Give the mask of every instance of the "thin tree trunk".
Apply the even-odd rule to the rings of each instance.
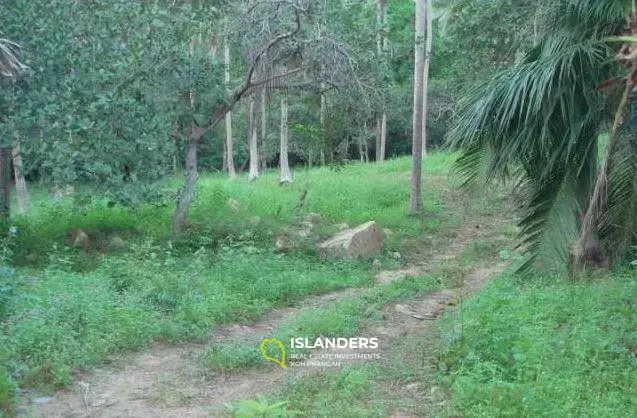
[[[381,129],[380,152],[380,161],[384,161],[385,159],[386,148],[387,130],[387,113],[384,112],[382,116],[381,125]]]
[[[413,122],[412,161],[411,189],[410,194],[409,213],[413,215],[421,214],[422,209],[422,132],[424,72],[425,64],[424,60],[425,50],[425,40],[426,0],[416,0],[415,47],[414,88]]]
[[[11,148],[3,147],[0,150],[0,223],[3,226],[8,226],[10,219],[10,197],[11,175]]]
[[[288,143],[289,139],[288,124],[288,102],[287,93],[283,92],[281,95],[281,116],[280,139],[280,159],[279,163],[280,171],[280,184],[292,183],[292,176],[289,165],[288,156]]]
[[[387,5],[387,0],[377,0],[376,15],[378,29],[377,36],[377,46],[378,58],[384,62],[386,61],[386,56],[388,52],[388,39],[387,32],[388,28]],[[387,119],[385,97],[385,91],[382,92],[381,114],[377,119],[377,127],[378,131],[377,135],[376,154],[376,161],[384,161],[385,157],[385,153],[387,129]]]
[[[266,100],[267,98],[265,89],[261,89],[260,115],[261,119],[261,130],[260,143],[258,148],[260,156],[261,168],[264,172],[267,168],[267,157],[265,153],[265,149],[267,133],[267,127]]]
[[[258,141],[258,133],[256,113],[255,98],[253,94],[250,99],[250,106],[249,110],[250,114],[249,133],[250,137],[249,148],[250,159],[249,172],[248,181],[253,181],[259,178],[259,164]]]
[[[198,179],[197,164],[197,157],[198,141],[190,139],[188,143],[188,146],[185,158],[186,177],[184,186],[180,193],[177,205],[172,222],[172,232],[173,238],[183,230],[187,222],[190,206],[195,197],[196,183]]]
[[[381,125],[381,118],[379,115],[376,119],[375,140],[376,138],[375,145],[375,160],[376,162],[380,162],[381,133],[382,130]]]
[[[422,129],[422,155],[424,158],[427,154],[427,125],[428,103],[428,91],[429,71],[432,49],[433,36],[432,15],[433,12],[431,0],[428,0],[426,7],[426,40],[423,75],[423,106]]]
[[[236,179],[237,175],[235,169],[234,163],[233,148],[232,116],[232,109],[225,114],[226,136],[226,142],[225,146],[226,150],[226,159],[225,164],[227,168],[229,177],[232,180]],[[225,82],[227,90],[229,89],[230,79],[230,50],[227,38],[224,43]]]
[[[24,214],[28,211],[29,201],[29,197],[26,183],[23,171],[22,157],[20,151],[20,146],[19,142],[16,142],[12,150],[14,172],[15,184],[18,200],[20,214]]]
[[[320,98],[320,110],[319,117],[321,126],[321,130],[323,138],[321,150],[321,165],[325,166],[326,162],[325,153],[325,148],[327,144],[326,125],[325,126],[326,114],[326,98],[324,93],[321,93]],[[325,88],[325,84],[321,82],[321,92]]]

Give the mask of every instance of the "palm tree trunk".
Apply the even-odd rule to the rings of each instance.
[[[279,181],[281,185],[293,182],[292,181],[292,176],[289,165],[288,156],[288,142],[289,138],[288,129],[288,102],[287,93],[283,92],[281,95],[281,116],[280,139],[280,160],[279,164],[280,168],[280,179]]]
[[[423,95],[425,60],[425,40],[426,0],[417,0],[416,4],[415,43],[414,89],[414,100],[412,120],[413,137],[412,144],[412,167],[409,212],[412,215],[420,214],[422,210],[422,135],[423,103],[424,93]]]
[[[25,180],[19,142],[15,142],[12,153],[14,172],[15,184],[18,200],[20,214],[25,214],[28,210],[29,198],[26,181]]]

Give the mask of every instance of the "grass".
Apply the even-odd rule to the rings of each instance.
[[[441,279],[431,276],[419,276],[405,279],[388,285],[376,287],[364,290],[360,295],[346,298],[331,303],[324,307],[303,310],[300,314],[285,322],[267,338],[275,338],[281,341],[288,341],[292,338],[302,336],[311,340],[318,337],[346,337],[355,336],[365,328],[382,317],[380,308],[389,303],[416,297],[438,288],[442,285]],[[227,344],[213,344],[207,351],[203,358],[203,368],[223,373],[233,372],[266,363],[258,348],[258,344],[253,341],[245,341],[241,339]],[[301,349],[287,349],[289,355],[305,352]]]
[[[474,240],[450,263],[442,263],[434,274],[410,279],[374,288],[372,260],[323,263],[306,247],[284,254],[272,250],[274,238],[281,228],[312,212],[324,217],[317,234],[328,234],[338,222],[353,225],[373,219],[394,232],[381,262],[385,266],[399,266],[392,253],[412,254],[408,246],[442,245],[467,210],[474,217],[500,217],[503,197],[496,193],[467,207],[449,200],[447,175],[453,154],[433,154],[425,162],[425,217],[406,217],[409,161],[408,157],[380,164],[297,170],[295,184],[280,188],[275,172],[267,172],[257,183],[230,182],[220,175],[202,175],[188,230],[177,242],[169,239],[171,205],[145,205],[134,210],[108,205],[104,198],[79,208],[69,198],[53,205],[45,189],[32,189],[32,212],[12,219],[18,231],[0,247],[0,417],[11,413],[21,389],[35,388],[43,394],[68,384],[74,370],[88,369],[116,355],[162,341],[206,340],[220,324],[252,321],[270,308],[291,306],[307,296],[350,287],[364,288],[358,296],[336,301],[325,307],[307,310],[281,324],[271,337],[286,340],[293,336],[354,336],[382,319],[380,307],[460,282],[468,271],[498,257],[503,261],[516,258],[507,245],[516,228],[509,227],[503,235]],[[553,277],[522,280],[508,274],[465,302],[442,322],[440,330],[396,341],[388,359],[286,380],[282,393],[256,401],[238,402],[227,409],[230,416],[250,416],[255,410],[264,416],[294,416],[296,411],[311,416],[386,416],[401,407],[423,416],[632,416],[637,396],[635,372],[637,273],[633,270],[576,284]],[[254,342],[241,341],[211,346],[202,359],[205,368],[229,374],[264,362]],[[67,234],[77,227],[87,232],[93,242],[86,251],[69,247]],[[180,186],[180,178],[166,179],[167,197]],[[125,240],[123,248],[111,248],[108,244],[114,235]],[[294,212],[305,189],[308,197],[299,216]],[[239,207],[227,204],[233,198]]]
[[[277,231],[297,219],[295,208],[303,191],[308,190],[306,204],[301,213],[318,213],[325,219],[318,233],[328,233],[332,224],[343,222],[353,225],[370,220],[377,220],[382,227],[392,229],[395,243],[407,236],[418,236],[423,229],[435,230],[443,224],[442,192],[430,184],[425,187],[427,218],[406,217],[409,160],[404,158],[377,165],[347,165],[337,171],[324,168],[297,171],[294,185],[278,187],[276,173],[268,172],[257,182],[229,181],[222,175],[202,175],[188,230],[179,240],[171,242],[169,232],[171,205],[145,205],[132,209],[109,205],[107,199],[96,199],[80,207],[70,197],[53,204],[46,188],[31,188],[31,210],[27,215],[14,217],[15,234],[3,243],[2,260],[10,260],[15,267],[2,269],[0,276],[0,410],[8,411],[18,388],[36,388],[44,394],[69,383],[73,370],[84,369],[108,360],[113,354],[136,350],[158,341],[178,342],[208,337],[219,324],[250,321],[272,307],[287,306],[306,296],[349,287],[366,287],[372,284],[371,260],[323,263],[304,248],[291,253],[277,253],[272,248]],[[435,175],[445,175],[451,156],[444,154],[430,156],[427,171]],[[69,247],[68,234],[75,229],[83,229],[89,236],[92,244],[85,250]],[[173,195],[182,180],[176,177],[165,182],[167,196]],[[120,248],[109,248],[109,239],[120,237],[126,244]],[[228,204],[231,198],[238,203],[238,208]],[[388,262],[392,258],[385,254],[381,259]]]
[[[634,415],[637,392],[635,353],[637,334],[634,328],[637,296],[637,274],[633,271],[593,282],[571,283],[553,277],[522,282],[512,277],[505,277],[492,285],[478,297],[470,299],[463,307],[462,325],[457,317],[450,320],[448,327],[449,349],[441,359],[448,365],[449,374],[441,378],[451,384],[453,406],[465,416],[586,416],[621,417]]]
[[[308,416],[386,416],[397,410],[405,409],[420,416],[514,417],[539,416],[586,416],[619,417],[634,416],[637,383],[634,352],[637,345],[637,334],[634,327],[637,295],[637,274],[633,271],[589,282],[571,283],[554,277],[522,280],[506,274],[446,316],[437,329],[428,331],[428,336],[415,334],[410,339],[397,339],[386,361],[355,365],[305,376],[288,378],[282,392],[261,402],[273,404],[285,404],[290,416],[298,416],[297,411],[311,411]],[[404,389],[415,386],[416,393]]]

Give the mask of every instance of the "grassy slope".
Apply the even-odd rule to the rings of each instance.
[[[521,282],[511,277],[504,277],[492,285],[479,296],[468,301],[464,307],[462,333],[458,333],[458,320],[450,325],[452,342],[444,359],[449,364],[454,406],[468,416],[581,416],[622,417],[633,416],[637,406],[637,367],[634,350],[637,346],[636,314],[637,290],[637,275],[634,271],[600,279],[594,282],[568,283],[556,278],[539,279]]]
[[[556,278],[536,279],[525,282],[505,275],[445,317],[432,343],[425,338],[406,339],[398,351],[402,353],[421,353],[424,358],[409,359],[401,354],[383,363],[371,363],[298,379],[289,379],[287,386],[279,396],[262,402],[262,404],[284,402],[289,411],[312,411],[311,416],[384,416],[403,405],[404,400],[391,395],[398,388],[418,384],[416,399],[419,413],[438,416],[495,417],[576,416],[624,417],[634,415],[637,396],[637,379],[634,353],[637,342],[635,319],[637,295],[637,273],[631,272],[605,277],[594,282],[570,283]],[[451,399],[445,403],[433,394],[450,390]]]
[[[442,205],[433,186],[426,188],[427,221],[405,217],[408,188],[409,159],[401,159],[378,166],[351,165],[336,171],[321,169],[297,171],[294,185],[284,188],[278,187],[275,173],[269,172],[257,183],[229,182],[221,175],[204,175],[199,185],[197,200],[192,210],[192,227],[178,243],[168,242],[169,208],[146,206],[134,211],[119,207],[108,208],[105,201],[96,202],[85,210],[77,211],[69,200],[53,205],[45,190],[32,193],[32,211],[26,217],[16,217],[17,235],[8,245],[19,268],[0,270],[0,409],[7,408],[16,386],[48,388],[68,384],[72,369],[84,368],[107,359],[110,354],[141,348],[153,341],[176,341],[208,337],[216,324],[253,319],[271,307],[288,305],[305,296],[347,287],[372,285],[371,262],[341,262],[321,264],[311,252],[300,251],[290,254],[278,254],[272,250],[274,237],[279,228],[294,220],[294,209],[303,190],[308,189],[306,212],[316,212],[326,218],[325,231],[332,223],[347,222],[353,225],[372,219],[396,232],[394,241],[405,235],[418,235],[423,228],[435,230],[442,220]],[[93,239],[95,248],[88,252],[67,248],[66,236],[73,228],[83,228]],[[452,157],[441,154],[431,158],[429,172],[441,174],[447,170]],[[127,239],[127,248],[109,253],[103,251],[112,233]],[[228,199],[239,201],[239,210],[229,208]],[[178,187],[179,179],[168,181],[168,188]]]
[[[429,179],[441,179],[452,157],[439,154],[428,159],[425,192],[428,215],[422,220],[404,217],[408,192],[408,158],[370,166],[352,165],[338,172],[321,169],[297,172],[295,185],[281,189],[276,184],[276,174],[268,173],[259,183],[228,182],[221,176],[203,176],[192,217],[195,224],[183,243],[168,243],[169,208],[144,207],[134,212],[98,203],[83,212],[74,211],[69,201],[53,207],[45,194],[33,196],[34,210],[28,217],[15,219],[19,232],[13,247],[16,261],[25,267],[0,270],[0,411],[9,407],[16,387],[65,385],[69,380],[71,370],[104,361],[113,353],[136,349],[158,340],[176,341],[204,337],[214,330],[214,324],[250,320],[272,306],[290,305],[303,296],[349,286],[371,285],[369,263],[320,263],[308,252],[280,255],[270,250],[275,231],[294,219],[293,210],[302,191],[308,188],[307,212],[317,212],[328,218],[327,224],[342,222],[353,224],[373,219],[397,232],[393,246],[401,246],[400,236],[434,232],[452,221],[445,212],[440,193]],[[385,364],[368,364],[292,381],[278,399],[286,402],[290,410],[311,411],[313,416],[380,416],[390,410],[383,398],[393,386],[422,381],[422,398],[427,398],[433,384],[451,389],[454,412],[470,416],[558,416],[571,415],[630,416],[636,391],[634,350],[637,345],[634,316],[637,292],[634,272],[590,283],[571,284],[554,278],[523,283],[506,276],[463,305],[463,314],[449,316],[435,352],[439,372],[432,374],[430,356],[405,363],[402,357]],[[128,249],[110,254],[65,249],[65,232],[80,227],[95,236],[117,233],[128,241]],[[381,302],[364,298],[341,303],[335,310],[325,312],[324,320],[345,332],[358,330],[358,323],[344,323],[340,310],[368,322],[375,319],[367,307]],[[301,324],[323,334],[325,324],[312,318],[301,318],[280,330],[285,336]],[[404,282],[386,295],[390,299],[417,293],[425,283]],[[429,356],[433,347],[422,348],[416,340],[406,342],[398,351]],[[228,209],[227,199],[236,199],[242,208],[236,213]],[[383,296],[370,290],[369,297]],[[248,352],[243,360],[253,361]]]

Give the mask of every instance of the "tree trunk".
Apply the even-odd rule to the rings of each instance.
[[[198,179],[197,164],[197,157],[198,141],[190,139],[188,143],[188,147],[185,158],[186,177],[184,187],[181,189],[172,222],[172,232],[173,238],[183,230],[188,219],[189,209],[191,204],[195,197],[196,183]]]
[[[258,141],[258,133],[256,113],[255,98],[253,94],[250,99],[250,107],[249,112],[250,112],[249,135],[250,135],[249,150],[250,157],[249,174],[248,178],[250,182],[259,179],[259,164]]]
[[[267,157],[265,153],[265,148],[267,133],[267,109],[266,102],[267,98],[265,89],[261,89],[261,107],[260,111],[261,123],[261,130],[260,143],[258,148],[259,150],[261,166],[261,170],[265,171],[267,168]]]
[[[233,152],[233,143],[232,120],[232,109],[225,114],[226,136],[226,142],[225,146],[226,150],[226,159],[225,164],[227,168],[229,177],[232,180],[236,179],[237,175],[235,170]],[[230,50],[227,38],[224,43],[225,84],[227,89],[229,89],[230,79]]]
[[[18,200],[20,214],[24,214],[28,211],[29,197],[26,183],[23,171],[23,167],[20,149],[20,145],[17,141],[12,150],[14,172],[15,184]]]
[[[376,15],[378,31],[377,32],[377,47],[378,59],[385,62],[387,57],[388,42],[387,29],[388,31],[387,4],[387,0],[377,0]],[[382,94],[381,113],[377,120],[377,126],[376,161],[384,161],[385,157],[385,152],[387,129],[387,119],[385,97],[385,91],[383,90]]]
[[[11,148],[3,147],[0,150],[0,223],[2,227],[8,226],[10,219],[10,197],[11,175]]]
[[[433,35],[432,16],[433,12],[432,7],[432,1],[428,0],[426,8],[426,38],[425,55],[424,60],[425,60],[423,73],[423,107],[422,130],[422,156],[425,157],[427,153],[427,125],[428,103],[428,91],[429,71],[432,49]]]
[[[409,213],[415,215],[422,213],[422,133],[424,73],[425,37],[426,0],[416,0],[415,47],[414,90],[414,100],[412,122],[413,133],[412,150],[412,168]]]
[[[280,139],[280,160],[279,164],[280,168],[280,183],[281,185],[293,182],[292,181],[292,175],[289,167],[288,154],[288,142],[289,138],[288,127],[288,102],[287,93],[283,92],[281,95],[281,116]]]
[[[320,109],[319,118],[321,126],[322,139],[321,156],[321,163],[324,167],[326,163],[325,152],[325,148],[327,144],[327,137],[326,133],[327,133],[325,121],[326,111],[326,98],[324,93],[321,93],[320,98]],[[325,88],[325,84],[321,82],[321,92]]]
[[[385,159],[386,148],[387,130],[387,115],[384,111],[381,120],[381,127],[380,150],[380,161],[384,161]]]

